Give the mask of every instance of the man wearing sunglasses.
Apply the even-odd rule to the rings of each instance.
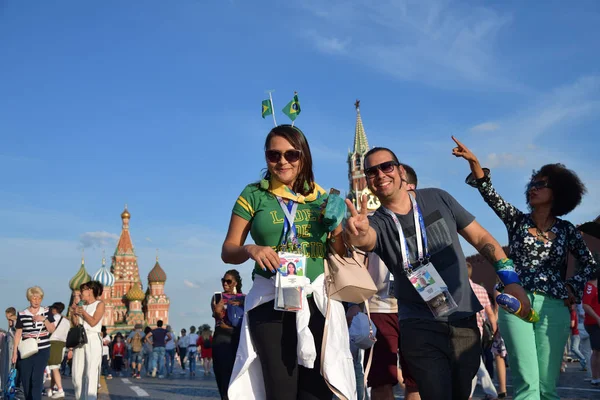
[[[402,179],[405,173],[394,153],[387,148],[374,148],[365,154],[364,164],[368,187],[383,205],[369,218],[365,198],[361,199],[360,214],[350,201],[346,201],[351,214],[344,232],[349,242],[364,251],[372,251],[378,254],[394,275],[394,290],[398,305],[402,355],[416,381],[422,400],[469,399],[472,379],[479,368],[481,353],[480,337],[475,314],[482,308],[469,283],[466,262],[459,240],[459,234],[493,264],[507,257],[498,242],[447,192],[433,188],[414,190],[415,198],[411,199],[406,182]],[[426,303],[417,279],[409,280],[408,276],[414,276],[421,268],[438,275],[443,282],[444,295]],[[506,285],[506,291],[521,300],[524,315],[529,312],[530,304],[521,286],[516,282]],[[448,314],[435,313],[440,302],[451,304]]]

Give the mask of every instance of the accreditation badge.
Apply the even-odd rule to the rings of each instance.
[[[409,273],[407,275],[411,283],[428,306],[435,318],[443,317],[448,315],[455,311],[458,307],[452,296],[449,292],[446,284],[431,262],[423,265]]]
[[[394,276],[392,272],[389,272],[388,288],[387,293],[388,296],[395,297],[395,287],[394,282],[395,284],[394,277]]]
[[[281,311],[298,311],[302,309],[303,299],[303,290],[307,283],[307,278],[305,277],[306,269],[306,258],[303,254],[288,252],[279,252],[280,266],[276,274],[275,309]]]

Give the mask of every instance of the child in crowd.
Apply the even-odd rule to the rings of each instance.
[[[123,341],[123,336],[119,332],[115,338],[115,341],[113,345],[113,368],[117,376],[121,376],[121,374],[123,367],[123,363],[126,351],[125,343]]]

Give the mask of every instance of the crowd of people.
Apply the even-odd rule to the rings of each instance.
[[[222,250],[222,261],[233,264],[254,261],[253,285],[245,298],[245,309],[238,349],[227,393],[221,398],[242,399],[303,399],[362,398],[365,383],[372,399],[394,399],[394,385],[404,384],[406,399],[470,399],[477,381],[481,383],[488,399],[502,398],[507,396],[506,369],[510,362],[514,399],[558,399],[556,386],[571,329],[570,314],[574,305],[584,302],[585,325],[593,351],[590,363],[593,385],[597,385],[600,317],[595,280],[598,272],[597,263],[576,227],[560,217],[576,209],[587,189],[575,173],[561,164],[545,165],[533,173],[524,193],[529,210],[522,212],[502,198],[492,186],[489,170],[481,167],[476,156],[456,138],[452,154],[467,161],[471,170],[467,183],[478,189],[483,199],[504,222],[510,239],[507,253],[498,242],[451,194],[437,188],[417,189],[416,171],[400,162],[393,150],[381,147],[371,149],[361,158],[368,187],[382,205],[369,216],[366,197],[346,201],[349,216],[339,226],[329,226],[323,217],[329,194],[315,182],[309,145],[303,132],[295,126],[281,125],[269,131],[264,144],[266,171],[261,181],[247,185],[236,200]],[[376,330],[374,343],[360,351],[351,350],[350,327],[366,307],[329,298],[324,292],[327,251],[348,255],[349,247],[365,252],[369,271],[378,291],[371,299],[370,321]],[[496,269],[498,285],[490,292],[473,281],[458,237],[470,243]],[[306,263],[300,304],[292,313],[280,307],[295,296],[281,284],[286,276],[290,250]],[[518,304],[518,308],[500,307],[495,298],[501,293]],[[578,262],[575,272],[567,277],[567,259],[570,254]],[[499,385],[496,390],[490,375],[494,363]],[[571,346],[577,346],[578,335],[571,336]],[[246,243],[249,233],[254,243]]]
[[[37,287],[27,289],[28,308],[20,312],[6,310],[12,342],[12,362],[17,364],[26,399],[40,399],[45,367],[58,371],[60,358],[70,361],[76,398],[95,399],[99,374],[130,374],[138,380],[142,372],[159,379],[172,374],[176,361],[194,377],[199,358],[205,375],[211,374],[211,361],[221,399],[309,400],[313,399],[394,399],[394,386],[403,385],[407,400],[468,400],[479,382],[489,400],[507,397],[506,373],[510,365],[513,400],[558,399],[557,385],[566,350],[579,360],[581,368],[590,371],[590,384],[600,386],[600,308],[597,284],[598,266],[576,226],[561,217],[578,207],[587,189],[576,174],[561,164],[548,164],[533,173],[525,189],[526,211],[519,210],[495,191],[489,169],[482,167],[474,153],[456,139],[452,154],[467,161],[470,171],[467,181],[505,224],[509,240],[508,251],[448,192],[435,188],[418,189],[416,170],[401,162],[391,149],[376,146],[361,157],[368,189],[382,204],[374,213],[368,210],[366,196],[345,202],[343,224],[323,218],[334,198],[315,182],[310,146],[302,130],[292,125],[278,125],[268,133],[264,146],[266,170],[262,179],[246,186],[235,202],[221,253],[225,264],[254,263],[252,288],[244,295],[241,278],[236,269],[227,270],[221,280],[223,290],[214,294],[210,305],[215,324],[213,334],[208,326],[181,330],[179,338],[159,320],[155,329],[138,324],[132,332],[110,336],[102,328],[102,286],[93,281],[81,285],[81,298],[72,302],[68,320],[62,316],[64,305],[41,306],[43,291]],[[365,303],[353,303],[332,298],[326,290],[334,275],[326,275],[328,254],[362,256],[377,292]],[[459,237],[474,247],[495,269],[498,281],[493,291],[472,281],[473,267],[466,260]],[[64,350],[67,333],[61,321],[82,326],[88,337],[86,345]],[[27,358],[19,356],[19,343],[37,337],[37,352]],[[60,373],[52,373],[53,398],[64,397]],[[585,340],[593,351],[588,360],[578,349]],[[577,260],[574,273],[567,274],[567,257]],[[498,379],[497,389],[490,378],[495,373]]]
[[[26,289],[26,296],[30,306],[20,312],[10,306],[5,312],[9,327],[0,334],[0,376],[3,395],[12,392],[14,396],[21,392],[23,399],[64,398],[63,377],[71,377],[76,399],[96,400],[101,374],[110,380],[114,376],[125,376],[140,379],[143,370],[148,377],[157,377],[161,379],[174,374],[174,368],[177,362],[181,367],[181,374],[195,375],[195,366],[198,361],[203,365],[204,375],[210,375],[212,371],[213,334],[210,326],[205,324],[197,328],[192,325],[189,336],[184,328],[177,338],[169,325],[163,328],[163,321],[158,320],[155,329],[137,323],[131,332],[120,332],[110,335],[102,324],[104,313],[104,304],[100,299],[103,289],[99,282],[91,281],[81,285],[79,293],[74,294],[68,316],[63,315],[66,306],[58,301],[47,307],[42,306],[44,295],[43,289],[37,286]],[[33,342],[23,345],[30,340],[34,342],[35,351],[28,350]],[[16,371],[13,379],[10,371]],[[78,340],[84,336],[86,340]],[[216,305],[223,307],[223,303]]]

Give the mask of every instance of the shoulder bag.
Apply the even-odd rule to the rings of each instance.
[[[37,335],[34,339],[33,337],[21,340],[18,346],[18,349],[21,359],[26,359],[38,353],[39,349],[38,350],[39,337],[44,326],[42,325]]]
[[[354,303],[362,303],[377,293],[377,288],[373,280],[366,267],[367,259],[366,254],[359,256],[357,252],[354,248],[348,250],[348,245],[344,243],[348,252],[345,256],[338,255],[328,240],[328,252],[324,261],[324,269],[327,294],[331,299]]]
[[[84,326],[80,324],[75,326],[71,327],[67,335],[65,346],[68,348],[78,348],[83,346],[88,343],[87,335]]]

